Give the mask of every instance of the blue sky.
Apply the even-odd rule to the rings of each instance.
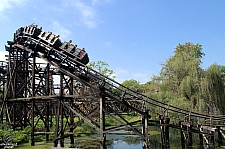
[[[74,44],[81,48],[84,46],[89,55],[90,61],[104,61],[109,64],[109,68],[114,71],[118,82],[123,82],[124,80],[135,79],[141,83],[145,83],[151,80],[152,75],[158,75],[161,68],[160,64],[165,62],[171,56],[173,56],[174,48],[180,43],[191,42],[195,44],[200,43],[203,47],[203,52],[206,54],[203,60],[202,68],[207,68],[214,63],[221,65],[225,65],[225,8],[225,1],[221,0],[214,2],[210,0],[188,0],[184,1],[178,0],[0,0],[0,60],[4,60],[5,51],[4,46],[8,40],[13,40],[13,34],[19,27],[29,25],[33,23],[37,24],[42,27],[45,31],[51,31],[56,34],[60,34],[61,40],[66,41],[72,39]]]

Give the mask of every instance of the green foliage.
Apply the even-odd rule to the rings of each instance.
[[[150,84],[151,84],[151,91],[155,88],[156,92],[158,99],[166,103],[186,109],[199,110],[197,106],[200,104],[199,102],[201,98],[201,94],[199,94],[201,90],[200,84],[203,71],[200,66],[202,62],[201,60],[205,54],[202,51],[202,46],[199,44],[194,44],[189,42],[184,44],[180,44],[175,48],[175,52],[174,56],[170,57],[163,65],[162,63],[162,68],[159,76],[155,76]]]
[[[25,143],[29,142],[30,136],[30,132],[29,127],[26,127],[23,131],[19,131],[8,128],[4,129],[5,130],[1,129],[0,132],[0,138],[3,138],[4,135],[12,135],[13,140],[11,141],[14,143],[19,143],[17,144]],[[2,139],[0,142],[2,143],[3,141]]]
[[[129,114],[129,116],[133,117],[138,115],[137,114],[135,111],[131,111]]]
[[[83,123],[85,124],[82,124],[82,129],[83,127],[84,132],[91,134],[94,134],[96,132],[95,129],[88,124],[87,123]]]
[[[109,78],[114,79],[115,79],[114,72],[113,70],[109,69],[109,65],[105,62],[101,61],[96,61],[98,62],[91,62],[88,64],[88,68],[89,67],[97,71],[103,75]]]
[[[105,122],[105,125],[108,126],[112,126],[117,124],[117,120],[116,122],[115,118],[111,117],[108,117]]]
[[[162,83],[162,89],[164,90],[168,90],[178,95],[180,94],[180,86],[182,82],[187,76],[191,76],[192,78],[193,79],[198,80],[201,70],[200,66],[201,62],[201,58],[205,55],[202,51],[201,53],[202,47],[202,46],[198,44],[195,45],[191,43],[186,43],[183,45],[179,44],[176,48],[175,51],[175,55],[167,60],[165,64],[161,64],[163,66],[161,70],[160,76]]]
[[[133,79],[129,80],[124,80],[126,81],[122,82],[122,85],[132,90],[139,92],[140,90],[140,83],[137,81]]]
[[[25,143],[29,142],[29,135],[22,133],[24,132],[18,131],[13,131],[12,135],[13,133],[13,139],[14,137],[13,142],[16,143],[24,143],[27,142]]]
[[[174,56],[168,58],[164,64],[162,64],[162,68],[159,76],[154,76],[151,81],[148,82],[140,87],[142,92],[151,97],[157,98],[161,101],[187,110],[213,114],[225,114],[225,105],[223,101],[225,94],[225,86],[224,88],[225,80],[225,66],[220,66],[216,64],[211,65],[208,69],[204,70],[200,67],[202,60],[201,60],[205,54],[202,51],[202,46],[199,44],[194,44],[189,42],[184,44],[180,44],[176,47],[174,52]]]
[[[225,93],[224,80],[221,74],[222,72],[223,74],[223,69],[220,68],[223,68],[219,66],[216,64],[212,64],[205,72],[204,77],[201,84],[202,86],[202,94],[203,94],[207,105],[210,110],[211,113],[212,111],[212,114],[220,114],[217,112],[221,112],[221,114],[224,114],[225,112],[224,108],[225,108],[223,100],[225,95],[224,95]]]

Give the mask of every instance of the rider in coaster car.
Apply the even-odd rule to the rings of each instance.
[[[72,42],[72,40],[69,40],[69,43],[68,41],[64,48],[65,49],[67,49],[70,45]]]

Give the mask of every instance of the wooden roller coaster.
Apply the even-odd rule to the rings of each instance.
[[[200,144],[203,145],[205,140],[206,144],[215,144],[214,134],[218,132],[218,143],[221,144],[224,138],[223,130],[225,129],[225,116],[217,115],[210,115],[192,112],[172,106],[146,96],[130,89],[86,66],[89,61],[88,55],[85,50],[77,47],[77,45],[67,44],[67,42],[62,42],[58,36],[50,32],[46,32],[41,28],[36,25],[30,25],[18,29],[14,35],[13,41],[8,41],[8,45],[5,48],[8,53],[8,57],[6,61],[0,63],[0,79],[2,106],[0,111],[1,115],[1,123],[6,123],[14,129],[22,129],[27,126],[31,126],[31,145],[35,145],[34,138],[37,135],[45,135],[47,140],[49,140],[49,135],[54,133],[54,146],[56,147],[59,141],[61,147],[64,147],[64,138],[70,138],[71,144],[74,144],[74,138],[73,131],[80,125],[85,122],[95,129],[100,136],[101,148],[105,148],[106,134],[118,130],[125,129],[133,132],[141,137],[143,144],[143,148],[149,148],[151,145],[149,139],[149,126],[159,126],[161,129],[161,136],[162,148],[167,148],[169,145],[169,128],[175,128],[180,130],[181,134],[181,142],[186,142],[192,146],[192,133],[198,133]],[[141,119],[134,122],[128,122],[124,116],[132,112],[139,114]],[[106,117],[111,117],[118,121],[119,125],[108,128],[104,125]],[[42,128],[36,127],[40,120],[44,124]],[[42,59],[46,63],[38,63],[37,59]],[[54,125],[56,131],[50,131]],[[152,120],[151,115],[158,116]],[[74,121],[75,117],[78,117],[78,121]],[[173,124],[169,123],[173,118]]]

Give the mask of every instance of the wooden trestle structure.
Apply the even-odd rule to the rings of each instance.
[[[218,143],[222,144],[225,136],[223,132],[225,128],[224,122],[225,116],[199,114],[175,107],[158,101],[129,89],[113,80],[84,65],[62,52],[56,50],[48,45],[29,37],[24,37],[20,42],[9,41],[6,50],[8,53],[7,61],[0,63],[0,80],[2,105],[1,112],[1,123],[6,123],[11,126],[14,130],[25,128],[27,126],[31,126],[31,145],[35,145],[34,137],[38,135],[45,135],[48,142],[50,135],[54,134],[54,147],[59,145],[64,148],[64,138],[70,138],[71,144],[74,144],[74,138],[73,131],[80,125],[85,122],[95,129],[100,136],[101,148],[105,148],[106,134],[118,130],[125,129],[133,132],[142,138],[143,148],[149,148],[151,145],[149,139],[149,127],[158,125],[161,129],[161,136],[162,148],[167,148],[169,145],[169,128],[173,128],[180,129],[181,138],[181,142],[186,142],[192,146],[192,133],[199,133],[200,144],[215,144],[214,138],[216,131],[218,134]],[[129,112],[134,112],[140,115],[140,120],[133,122],[128,122],[125,117]],[[119,125],[108,128],[104,125],[106,117],[111,117],[118,121]],[[156,120],[151,119],[151,114],[158,115]],[[41,120],[43,124],[41,128],[37,125]],[[39,59],[45,60],[45,63],[38,63]],[[170,124],[171,119],[177,123]],[[77,117],[79,121],[73,121]]]

